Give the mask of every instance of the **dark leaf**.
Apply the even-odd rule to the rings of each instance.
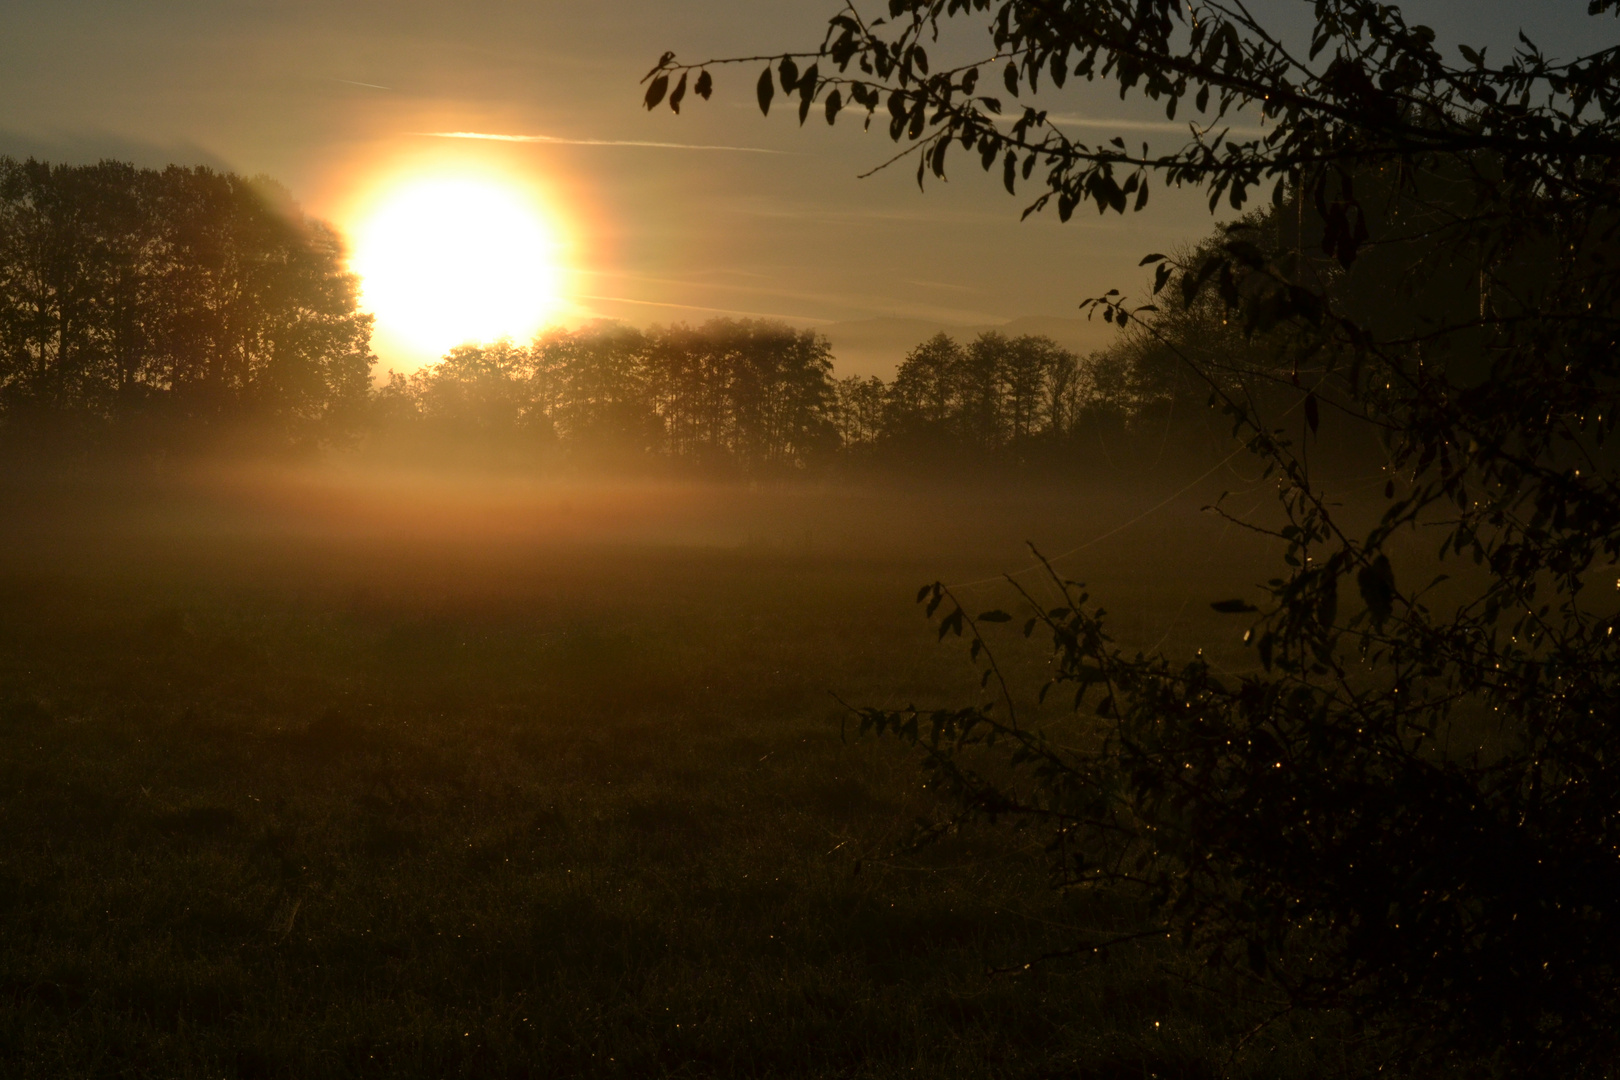
[[[650,111],[663,101],[669,85],[669,77],[661,74],[650,83],[644,97],[644,107]]]
[[[1364,567],[1358,572],[1357,581],[1361,595],[1374,622],[1381,625],[1392,615],[1394,592],[1394,580],[1392,568],[1386,556],[1379,554],[1370,565]]]
[[[768,65],[763,71],[757,83],[756,93],[759,106],[763,114],[768,115],[770,106],[774,95],[774,83],[771,70]]]

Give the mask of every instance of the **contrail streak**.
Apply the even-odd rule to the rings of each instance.
[[[1046,118],[1047,123],[1058,128],[1068,127],[1072,128],[1154,132],[1159,131],[1186,134],[1190,128],[1188,124],[1169,121],[1115,120],[1057,114],[1049,114]],[[1229,134],[1241,136],[1260,136],[1266,134],[1263,128],[1234,125],[1222,126],[1218,124],[1213,131],[1227,130]],[[1005,116],[998,118],[1003,123],[1014,123],[1017,117]]]
[[[716,313],[748,316],[758,318],[769,318],[824,323],[829,323],[836,320],[799,315],[785,315],[680,303],[640,300],[629,298],[579,293],[574,295],[582,299]]]
[[[540,135],[517,135],[459,131],[414,133],[426,137],[479,140],[521,143],[533,143],[567,145],[632,147],[707,151],[725,151],[781,155],[789,152],[764,148],[723,145],[688,144],[664,142],[628,140],[580,139]]]

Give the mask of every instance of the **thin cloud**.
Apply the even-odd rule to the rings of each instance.
[[[1140,120],[1119,120],[1048,113],[1047,122],[1055,126],[1099,130],[1189,133],[1189,124],[1184,122]],[[1262,128],[1234,125],[1222,125],[1218,123],[1213,131],[1225,130],[1233,135],[1246,136],[1257,136],[1265,134]],[[1017,117],[1003,116],[1002,121],[1008,123],[1014,122]]]
[[[786,155],[786,151],[754,147],[696,144],[632,140],[580,139],[541,135],[517,135],[460,131],[415,133],[426,137],[480,140],[501,142],[591,146],[629,147],[707,151],[723,151],[777,155]]]
[[[353,86],[389,91],[393,91],[393,88],[380,85],[339,78],[333,78],[331,81]]]
[[[850,294],[739,284],[723,284],[633,274],[629,275],[587,270],[585,274],[606,278],[612,281],[633,281],[652,285],[695,290],[717,289],[739,294],[813,305],[863,313],[862,317],[884,316],[978,322],[993,321],[999,317],[987,313],[926,303],[914,303],[866,294]],[[636,300],[623,297],[593,297],[654,306],[686,307],[723,313],[746,314],[763,314],[769,317],[832,322],[836,319],[816,319],[811,316],[753,312],[745,310],[705,307],[698,305]]]
[[[958,284],[912,279],[906,279],[905,283],[921,287],[962,292],[978,292],[979,290],[973,287]]]
[[[704,312],[817,323],[830,323],[836,320],[795,314],[789,315],[679,303],[642,300],[632,298],[580,293],[575,295],[580,299]]]

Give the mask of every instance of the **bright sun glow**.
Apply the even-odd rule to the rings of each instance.
[[[417,178],[387,190],[368,213],[356,233],[352,266],[362,279],[363,305],[375,315],[378,338],[427,362],[459,344],[508,337],[522,341],[540,329],[561,308],[560,238],[540,203],[515,185],[486,178]]]

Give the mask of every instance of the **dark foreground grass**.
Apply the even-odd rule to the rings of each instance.
[[[1010,540],[1045,515],[1059,541],[1099,534],[1153,502],[1142,493],[1056,514],[1048,492],[991,502],[881,493],[551,490],[368,486],[217,479],[131,493],[122,485],[12,491],[0,613],[0,1072],[9,1077],[1005,1076],[1098,1078],[1337,1075],[1350,1067],[1329,1029],[1278,1026],[1242,1043],[1260,1008],[1161,949],[1116,952],[1108,961],[992,975],[1088,933],[1129,927],[1137,916],[1100,896],[1057,896],[1044,889],[1039,857],[1009,833],[963,836],[918,855],[895,855],[911,820],[931,807],[912,764],[891,745],[842,742],[836,692],[858,702],[964,701],[977,683],[956,649],[935,646],[909,595],[934,573],[973,575],[1020,559]],[[1087,556],[1115,581],[1142,634],[1172,642],[1225,632],[1202,614],[1205,593],[1252,574],[1210,534],[1173,535],[1159,516]]]

